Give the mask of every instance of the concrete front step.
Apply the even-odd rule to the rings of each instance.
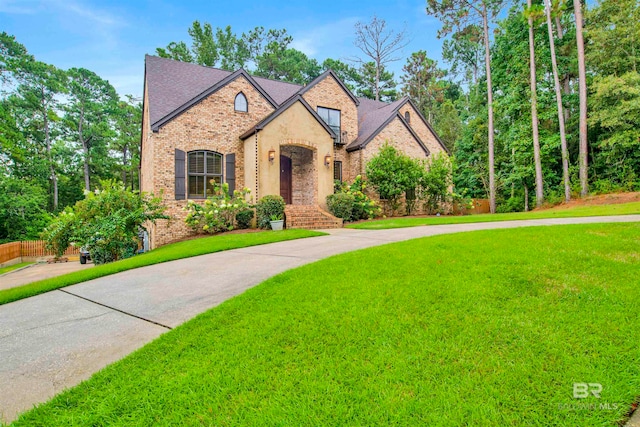
[[[285,224],[287,228],[317,229],[320,228],[324,229],[329,228],[341,228],[343,224],[342,219],[333,216],[316,206],[308,206],[288,205],[285,209],[285,213],[286,219]]]

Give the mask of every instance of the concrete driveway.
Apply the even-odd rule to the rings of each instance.
[[[25,268],[10,272],[4,275],[0,276],[0,290],[7,289],[23,285],[40,280],[65,274],[87,268],[93,267],[93,263],[81,264],[78,260],[61,263],[54,263],[50,264],[44,263],[35,264]]]
[[[91,376],[95,372],[128,354],[178,325],[280,272],[340,253],[414,238],[467,231],[549,225],[615,222],[640,222],[640,215],[552,219],[418,227],[375,231],[346,229],[328,230],[330,235],[233,250],[165,263],[120,273],[0,306],[0,418],[6,422],[15,419],[18,414]]]

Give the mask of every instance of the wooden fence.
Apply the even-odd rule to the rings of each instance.
[[[32,257],[34,258],[48,256],[54,256],[53,252],[45,250],[45,242],[40,240],[36,241],[31,241],[13,242],[0,245],[0,264],[7,262],[16,258],[27,257]],[[79,247],[69,247],[65,252],[65,256],[78,255],[79,251]]]

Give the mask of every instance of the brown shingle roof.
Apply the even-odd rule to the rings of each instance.
[[[172,60],[148,55],[145,58],[150,122],[152,126],[161,119],[226,77],[232,72]]]
[[[353,151],[364,147],[376,134],[380,132],[390,119],[396,115],[398,110],[409,98],[405,97],[389,104],[365,98],[359,98],[360,104],[358,108],[358,137],[347,146],[347,151]]]
[[[302,94],[329,75],[333,75],[340,84],[341,82],[330,69],[305,86],[258,77],[251,76],[243,70],[239,70],[234,73],[224,70],[147,55],[145,59],[145,69],[150,121],[151,127],[155,130],[192,105],[240,75],[244,75],[269,102],[277,109],[297,94]],[[358,107],[358,137],[347,146],[348,151],[360,150],[396,116],[399,108],[406,102],[412,102],[406,97],[389,104],[365,98],[356,98],[343,86]],[[437,140],[444,146],[436,134]],[[421,117],[430,129],[429,124]],[[422,146],[422,141],[417,138]]]

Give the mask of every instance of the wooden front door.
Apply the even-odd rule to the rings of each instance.
[[[280,154],[280,194],[283,198],[286,204],[292,204],[292,160],[288,157]]]

